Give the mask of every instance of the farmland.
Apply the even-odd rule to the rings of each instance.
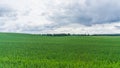
[[[0,68],[119,68],[120,66],[120,37],[118,36],[59,36],[44,36],[36,35],[24,34],[6,33],[0,33]]]

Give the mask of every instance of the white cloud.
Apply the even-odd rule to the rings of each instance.
[[[16,32],[35,33],[88,33],[92,34],[97,33],[119,33],[120,31],[119,27],[120,25],[119,20],[120,22],[120,7],[119,0],[110,0],[112,1],[106,0],[99,0],[101,1],[95,0],[9,0],[1,0],[0,5],[0,31],[5,32]]]

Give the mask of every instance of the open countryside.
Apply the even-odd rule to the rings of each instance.
[[[8,33],[0,33],[0,68],[119,68],[120,66],[120,37],[118,36],[45,36],[28,34],[24,34]]]

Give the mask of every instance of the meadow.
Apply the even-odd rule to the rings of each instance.
[[[120,66],[120,36],[59,36],[46,36],[36,35],[24,34],[6,33],[0,33],[0,68],[119,68]]]

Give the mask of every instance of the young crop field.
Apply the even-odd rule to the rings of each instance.
[[[118,36],[59,36],[44,36],[36,35],[24,34],[0,33],[0,68],[119,68],[120,66],[120,37]]]

